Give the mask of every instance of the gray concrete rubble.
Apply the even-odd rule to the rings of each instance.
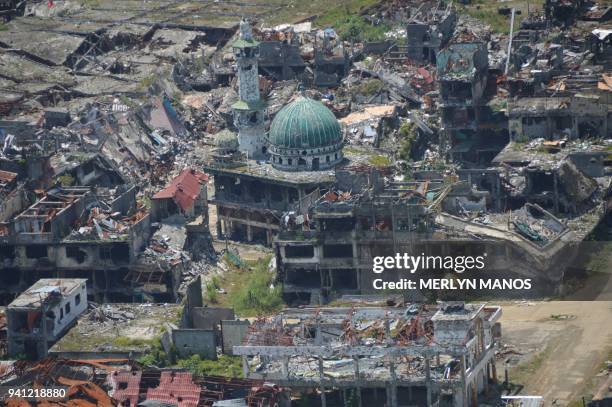
[[[612,190],[612,45],[611,7],[596,2],[547,0],[527,10],[496,6],[498,14],[477,19],[489,5],[484,3],[399,0],[340,6],[315,2],[251,1],[0,1],[0,305],[8,305],[40,280],[84,281],[89,308],[64,340],[24,333],[10,353],[44,356],[48,350],[63,357],[87,359],[98,351],[109,357],[135,357],[148,350],[207,359],[242,355],[245,377],[299,389],[300,397],[317,405],[379,405],[473,406],[490,402],[483,393],[495,394],[495,340],[499,335],[499,307],[447,302],[436,308],[422,303],[496,297],[564,295],[589,272],[579,255],[588,242],[602,242],[609,228]],[[267,282],[292,308],[277,315],[248,321],[237,319],[233,309],[202,303],[202,286],[246,270],[248,263],[235,254],[235,247],[250,260],[272,255]],[[529,279],[535,288],[485,289],[476,293],[427,287],[379,297],[378,281],[409,282],[434,275],[480,277],[476,271],[444,266],[442,259],[482,257],[490,278],[511,284]],[[398,266],[372,273],[375,259],[405,252],[433,260],[420,275]],[[245,391],[232,398],[252,404]],[[335,300],[349,307],[324,307]]]

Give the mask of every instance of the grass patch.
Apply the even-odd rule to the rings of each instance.
[[[413,123],[405,123],[401,125],[399,131],[400,145],[398,155],[400,159],[407,161],[412,161],[412,147],[417,135],[416,129],[416,125]]]
[[[391,160],[389,157],[381,155],[373,155],[375,156],[371,156],[368,160],[368,162],[374,166],[379,167],[387,167],[391,165]]]
[[[66,174],[59,176],[57,179],[60,183],[62,187],[69,187],[74,185],[75,181],[74,177],[69,174]]]
[[[219,279],[217,276],[213,276],[211,280],[206,285],[206,299],[212,303],[218,303],[218,289],[221,288]]]
[[[384,87],[383,82],[378,79],[373,78],[367,79],[362,81],[359,85],[355,86],[352,90],[353,95],[357,95],[360,94],[366,96],[372,96],[380,92]]]
[[[81,5],[85,7],[95,7],[100,6],[100,0],[81,0]]]
[[[329,2],[325,3],[321,2],[320,10],[325,10],[315,21],[316,24],[322,26],[333,26],[333,23],[344,18],[357,15],[365,8],[377,4],[379,0],[343,0],[345,1],[332,2],[335,6],[331,7]]]
[[[530,360],[525,363],[520,364],[513,369],[509,373],[509,379],[512,383],[517,384],[523,385],[527,383],[534,374],[536,374],[539,369],[542,365],[545,360],[549,357],[552,352],[552,348],[548,345],[544,350],[540,352],[533,356]]]
[[[113,341],[113,345],[117,347],[125,348],[132,347],[137,347],[150,346],[154,345],[157,339],[146,339],[132,338],[124,336],[117,336]]]
[[[233,307],[237,315],[243,317],[249,317],[272,314],[282,309],[285,304],[282,299],[282,286],[275,283],[275,274],[268,272],[268,265],[272,256],[268,255],[255,261],[248,261],[242,260],[235,255],[223,257],[229,269],[217,281],[218,288],[223,288],[227,294],[217,296],[217,305],[224,307]]]
[[[469,15],[481,21],[490,26],[493,32],[500,33],[508,33],[510,26],[510,16],[506,16],[498,14],[498,8],[503,7],[514,8],[521,10],[521,14],[516,14],[514,27],[515,33],[520,27],[520,22],[527,17],[527,4],[529,4],[529,8],[532,13],[535,11],[541,12],[542,8],[543,0],[530,0],[529,2],[525,0],[512,0],[501,3],[488,0],[474,0],[468,5],[458,5],[458,11]]]
[[[209,375],[239,378],[243,377],[241,358],[238,356],[221,355],[217,360],[207,360],[203,359],[198,355],[194,355],[189,358],[178,360],[177,365],[178,367],[187,369],[196,376],[205,376]]]

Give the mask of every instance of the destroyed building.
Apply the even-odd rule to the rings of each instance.
[[[151,215],[155,222],[176,214],[180,214],[188,218],[194,218],[204,214],[203,222],[207,224],[208,218],[208,214],[206,182],[209,180],[207,175],[193,169],[184,169],[178,176],[171,181],[169,185],[155,194],[151,199]]]
[[[29,359],[38,359],[46,357],[49,348],[75,323],[77,319],[87,308],[87,291],[85,279],[41,279],[21,294],[8,305],[6,313],[7,327],[8,353],[12,358],[21,355]]]
[[[413,61],[436,64],[437,53],[442,49],[451,38],[454,32],[457,18],[455,10],[450,4],[444,9],[439,3],[435,5],[423,3],[418,9],[415,14],[411,16],[406,27],[406,46],[397,46],[399,53],[401,48],[405,47],[405,54],[403,55]],[[395,56],[392,50],[390,56]]]
[[[612,117],[609,112],[608,105],[603,97],[592,95],[576,94],[568,97],[559,96],[555,97],[527,97],[508,102],[508,116],[510,137],[511,141],[526,142],[538,138],[544,138],[548,140],[571,139],[583,138],[588,139],[602,139],[609,138],[612,133],[609,123]]]
[[[169,405],[185,407],[233,406],[252,407],[288,407],[290,400],[291,390],[259,380],[231,378],[216,376],[198,376],[183,369],[157,369],[138,364],[126,358],[117,358],[93,360],[53,358],[47,358],[37,362],[25,361],[2,362],[0,373],[0,382],[5,386],[30,387],[36,383],[50,387],[66,387],[66,397],[60,402],[78,405],[96,405],[108,407],[131,406],[154,406]],[[24,399],[6,397],[1,401],[8,407],[23,406]],[[28,406],[41,407],[57,402],[52,400],[28,400]]]
[[[486,166],[507,142],[507,132],[499,123],[493,124],[500,119],[504,121],[503,115],[496,117],[488,104],[489,71],[487,45],[482,42],[454,42],[439,52],[436,62],[440,87],[440,103],[442,142],[443,147],[451,159],[468,166],[475,167]]]
[[[2,296],[5,300],[20,292],[40,278],[47,278],[60,276],[87,279],[88,293],[92,298],[103,298],[113,292],[117,295],[131,297],[129,286],[122,285],[122,277],[136,260],[137,254],[146,242],[150,232],[150,215],[142,208],[137,206],[135,186],[123,185],[112,189],[84,187],[55,187],[46,192],[43,197],[5,223],[0,238],[2,245],[1,260],[4,267]]]
[[[530,277],[541,292],[562,290],[561,280],[580,248],[580,243],[608,213],[606,202],[612,190],[610,172],[603,145],[596,145],[584,150],[584,142],[562,144],[536,141],[533,148],[523,152],[512,143],[494,159],[494,164],[506,169],[471,170],[464,169],[449,177],[433,171],[416,171],[413,175],[418,181],[400,181],[384,180],[373,171],[364,185],[341,190],[336,184],[307,210],[307,222],[290,215],[283,220],[281,231],[275,240],[278,274],[286,300],[300,304],[324,303],[345,294],[372,293],[376,291],[375,280],[394,281],[415,278],[406,270],[386,270],[380,275],[372,273],[374,257],[406,252],[437,257],[487,254],[486,267],[490,275]]]
[[[239,130],[237,143],[233,142],[231,134],[219,134],[216,148],[204,169],[214,177],[215,193],[210,202],[217,207],[217,235],[252,241],[260,241],[270,245],[274,235],[279,229],[280,215],[286,211],[300,211],[306,206],[303,201],[317,195],[319,187],[329,185],[333,179],[333,172],[322,172],[331,169],[343,160],[342,148],[343,143],[340,125],[331,111],[319,101],[301,96],[282,108],[276,115],[267,134],[263,126],[265,103],[260,99],[256,63],[258,43],[253,37],[247,22],[242,22],[241,27],[241,38],[233,46],[238,60],[240,99],[234,106]],[[269,162],[252,160],[263,155],[270,156]]]
[[[286,309],[281,314],[256,321],[249,329],[242,346],[234,346],[234,353],[243,357],[244,377],[272,381],[282,386],[289,386],[303,398],[319,405],[342,405],[347,402],[349,394],[354,394],[355,405],[366,406],[382,403],[389,406],[410,405],[477,406],[485,400],[496,379],[495,343],[501,332],[498,321],[501,316],[501,307],[478,304],[448,303],[439,307],[410,304],[403,307],[315,308]]]

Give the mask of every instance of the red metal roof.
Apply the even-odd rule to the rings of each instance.
[[[113,398],[123,405],[125,401],[129,400],[131,406],[136,406],[138,402],[140,385],[142,373],[141,371],[124,371],[120,372],[116,371],[111,374],[111,381],[114,391]]]
[[[201,387],[193,383],[191,373],[187,372],[181,372],[163,371],[161,375],[160,384],[156,389],[148,389],[146,399],[159,401],[176,404],[179,407],[197,407],[200,397]]]
[[[168,199],[172,198],[183,211],[186,211],[193,207],[195,201],[200,193],[202,185],[208,181],[208,175],[193,169],[184,169],[177,177],[172,180],[168,186],[157,193],[153,197],[153,199]]]

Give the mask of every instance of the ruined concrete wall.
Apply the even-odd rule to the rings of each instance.
[[[23,188],[19,188],[10,194],[0,202],[0,222],[6,222],[13,218],[17,214],[21,212],[26,208],[27,204],[27,199],[24,192]]]
[[[111,206],[111,210],[114,212],[119,212],[124,215],[128,214],[135,209],[136,205],[136,194],[137,190],[136,186],[131,186],[130,188],[114,200],[112,201]]]
[[[241,345],[244,338],[247,332],[249,325],[249,320],[221,320],[222,332],[222,343],[223,353],[229,355],[233,355],[233,346]]]
[[[132,245],[131,262],[135,261],[137,253],[144,249],[148,242],[151,235],[151,217],[149,213],[146,216],[136,223],[132,225],[130,232],[130,238],[132,241]]]
[[[219,308],[199,307],[195,307],[191,309],[193,328],[198,329],[203,329],[207,330],[214,329],[220,324],[222,320],[231,320],[235,319],[234,309],[228,308]]]
[[[586,175],[590,177],[600,177],[604,176],[605,170],[604,162],[606,153],[596,152],[583,152],[577,152],[570,155],[569,156],[570,159],[577,168]]]
[[[215,330],[197,329],[174,329],[172,332],[172,339],[175,348],[180,357],[188,357],[196,354],[205,359],[211,359],[215,360],[217,358],[216,345],[217,347],[216,334]]]

